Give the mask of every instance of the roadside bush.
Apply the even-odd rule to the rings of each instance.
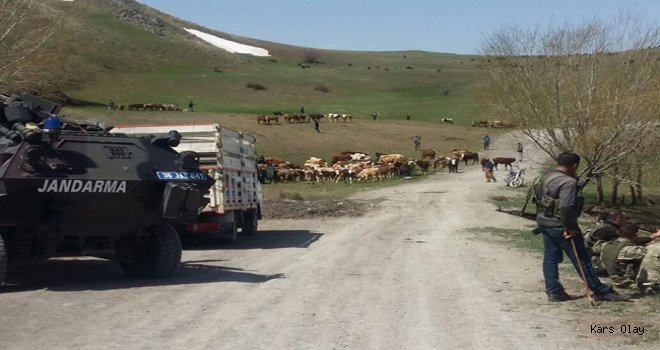
[[[326,86],[321,84],[319,85],[318,85],[313,89],[317,91],[326,93],[330,91],[330,89]]]
[[[279,194],[279,197],[282,199],[286,199],[298,201],[302,201],[304,200],[301,194],[297,192],[288,192],[284,191]]]
[[[246,87],[249,88],[256,90],[266,90],[266,87],[263,85],[259,83],[253,82],[248,82],[247,84],[246,82]]]
[[[320,52],[316,50],[306,50],[303,55],[303,62],[305,63],[314,64],[318,64],[322,63],[320,60]]]

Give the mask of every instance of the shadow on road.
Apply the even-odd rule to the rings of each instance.
[[[224,282],[261,283],[274,279],[285,278],[283,274],[264,275],[240,269],[221,266],[222,260],[208,260],[184,261],[175,275],[168,278],[158,279],[141,279],[127,277],[116,262],[101,259],[87,258],[69,258],[67,259],[54,259],[33,264],[20,273],[16,279],[0,289],[0,293],[6,293],[45,289],[57,291],[106,290],[135,288],[168,285],[180,285]],[[236,242],[229,244],[220,244],[216,241],[204,240],[195,240],[184,245],[185,250],[229,250],[254,249],[308,248],[324,234],[307,230],[263,230],[252,236],[240,236]]]
[[[271,249],[294,248],[307,248],[322,237],[324,233],[312,232],[308,230],[264,230],[258,232],[252,236],[239,236],[236,242],[230,243],[218,243],[217,241],[209,239],[187,239],[184,245],[184,250],[199,250],[222,249],[230,250],[249,249]]]
[[[251,283],[263,283],[274,279],[285,278],[284,274],[260,274],[244,270],[216,265],[219,260],[183,261],[178,271],[172,277],[157,279],[149,279],[131,278],[124,274],[118,263],[106,260],[90,258],[81,258],[79,259],[53,259],[30,266],[21,272],[19,276],[0,289],[0,293],[7,293],[29,291],[44,289],[56,291],[110,290],[160,286],[228,282]]]

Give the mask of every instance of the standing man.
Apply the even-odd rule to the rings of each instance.
[[[522,162],[523,160],[523,146],[521,142],[518,142],[517,145],[517,160],[518,162]]]
[[[377,118],[377,112],[373,112],[371,116],[372,116],[372,120],[374,120],[374,122]]]
[[[543,236],[544,249],[543,266],[543,274],[545,282],[545,291],[550,302],[559,302],[573,299],[565,290],[559,279],[558,264],[562,262],[564,253],[569,257],[576,271],[580,274],[580,264],[585,275],[586,283],[594,295],[594,301],[627,301],[631,296],[621,295],[614,291],[612,287],[601,282],[593,269],[584,244],[584,238],[577,222],[577,218],[581,212],[581,191],[578,187],[576,171],[580,162],[580,157],[576,153],[564,152],[557,157],[557,164],[554,170],[547,171],[534,186],[534,195],[537,208],[537,219],[538,230]],[[573,243],[577,251],[577,257],[573,251]]]
[[[115,108],[115,104],[113,100],[111,98],[108,103],[107,108],[109,110],[114,110]]]
[[[487,133],[483,138],[483,149],[485,150],[489,150],[490,142],[490,137]]]
[[[300,113],[302,114],[306,113],[305,112],[304,106],[301,106],[300,109]]]
[[[188,110],[191,112],[194,112],[194,107],[195,103],[194,105],[193,101],[190,101],[188,106]]]
[[[415,150],[419,150],[421,146],[421,136],[414,136],[413,139],[414,144],[414,148]]]
[[[314,126],[315,130],[319,133],[320,133],[319,124],[319,118],[313,118]]]

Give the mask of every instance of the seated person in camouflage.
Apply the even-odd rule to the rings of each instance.
[[[637,281],[640,291],[646,294],[660,294],[660,242],[648,245],[647,248],[647,254],[643,259],[639,268],[639,272],[637,276]],[[660,236],[660,229],[653,235]]]
[[[587,250],[591,256],[592,265],[598,274],[602,276],[606,276],[607,272],[600,259],[600,255],[605,244],[618,238],[618,229],[624,224],[628,223],[629,218],[626,213],[618,209],[613,209],[600,219],[597,225],[588,231],[585,236],[585,243]],[[649,243],[652,239],[648,237],[637,236],[632,239],[634,243],[641,245]]]
[[[632,223],[628,223],[621,226],[618,231],[618,239],[604,244],[602,250],[600,258],[607,271],[610,278],[616,287],[627,287],[635,283],[641,262],[647,252],[645,247],[634,242],[640,227]],[[657,232],[649,237],[653,239],[660,237],[660,233]]]

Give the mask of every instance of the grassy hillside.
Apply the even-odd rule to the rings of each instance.
[[[365,119],[375,110],[382,119],[402,119],[407,113],[417,120],[436,120],[447,116],[455,118],[459,124],[466,125],[476,118],[472,90],[480,72],[478,59],[474,57],[424,52],[363,52],[319,50],[282,45],[215,32],[175,18],[128,0],[101,1],[91,0],[69,2],[51,1],[52,5],[67,13],[70,29],[60,32],[61,36],[69,36],[66,50],[73,53],[71,67],[76,73],[79,83],[64,86],[65,93],[75,99],[103,103],[111,98],[121,104],[159,102],[172,103],[184,106],[192,99],[201,111],[227,113],[264,114],[277,110],[292,112],[303,106],[310,112],[346,112]],[[272,53],[271,57],[232,54],[198,40],[181,29],[185,26],[198,29],[233,40],[266,48]],[[154,34],[133,23],[116,18],[116,14],[125,9],[137,9],[151,18],[161,21],[165,35]],[[262,84],[266,90],[258,91],[245,87],[248,82]],[[321,63],[311,64],[303,61],[311,56]]]

